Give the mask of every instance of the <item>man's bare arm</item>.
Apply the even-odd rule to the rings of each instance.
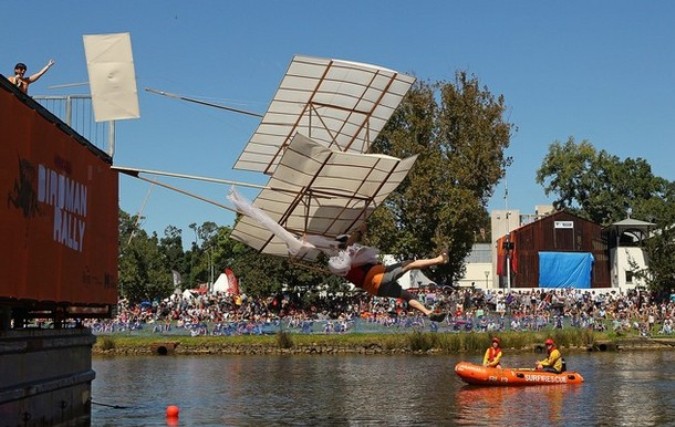
[[[42,68],[39,72],[34,74],[27,78],[28,82],[28,83],[32,83],[36,81],[50,69],[55,63],[54,59],[50,59],[46,66]]]

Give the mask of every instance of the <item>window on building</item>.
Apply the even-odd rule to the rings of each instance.
[[[627,284],[632,284],[633,282],[633,278],[634,274],[633,271],[625,271],[625,280]]]

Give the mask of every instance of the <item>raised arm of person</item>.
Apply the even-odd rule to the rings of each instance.
[[[34,74],[33,74],[26,79],[28,83],[32,83],[36,81],[50,69],[55,63],[54,59],[50,59],[46,65],[38,72]]]

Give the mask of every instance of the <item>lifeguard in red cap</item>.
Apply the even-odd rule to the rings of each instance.
[[[486,350],[483,360],[483,366],[490,367],[501,368],[500,361],[503,354],[500,345],[500,339],[497,337],[493,337],[491,342],[491,346]]]
[[[537,370],[541,370],[549,372],[557,373],[561,373],[563,370],[563,359],[561,353],[556,346],[554,342],[550,337],[545,342],[546,349],[548,355],[546,359],[537,362]]]

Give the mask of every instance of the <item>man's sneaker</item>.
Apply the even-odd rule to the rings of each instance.
[[[437,322],[442,322],[446,317],[447,313],[433,313],[428,316],[430,321]]]

